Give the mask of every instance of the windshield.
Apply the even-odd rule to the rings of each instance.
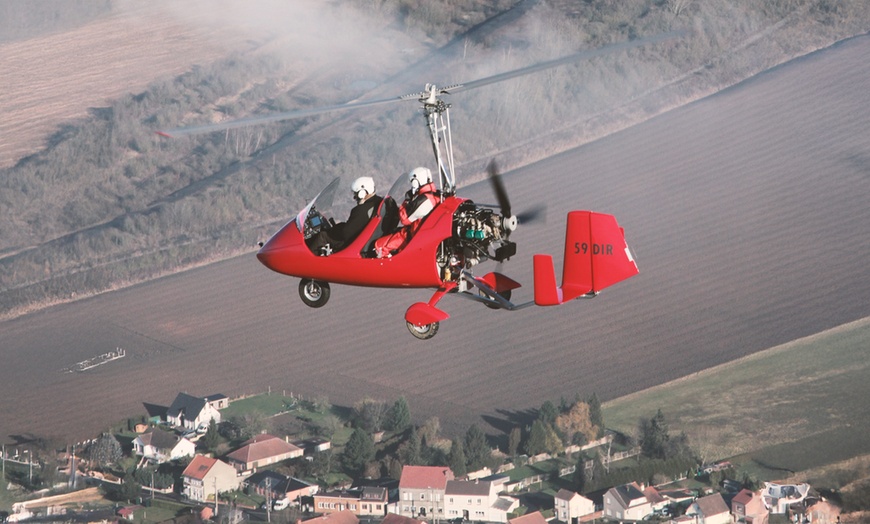
[[[408,176],[405,174],[401,174],[391,187],[387,195],[392,198],[395,202],[400,203],[404,201],[406,192],[408,188]]]
[[[324,217],[329,217],[335,194],[337,188],[339,183],[339,178],[335,177],[317,196],[316,195],[296,217],[296,224],[297,228],[300,232],[304,231],[304,226],[311,210],[316,208]]]

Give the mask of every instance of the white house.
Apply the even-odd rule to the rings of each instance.
[[[568,524],[576,524],[578,518],[595,512],[595,506],[593,501],[575,492],[565,489],[560,489],[554,497],[554,510],[556,518],[561,521]]]
[[[165,431],[156,428],[136,437],[133,442],[133,447],[135,454],[141,456],[151,462],[158,464],[178,459],[182,457],[195,455],[195,444],[187,439]]]
[[[507,477],[502,477],[494,480],[483,480],[463,481],[451,480],[446,482],[444,500],[445,517],[449,519],[462,518],[466,520],[506,523],[508,514],[519,506],[519,501],[511,497],[502,497],[498,494],[504,490]]]
[[[175,427],[194,430],[207,427],[212,419],[218,424],[221,420],[221,416],[217,406],[223,405],[223,395],[214,395],[210,397],[196,397],[183,393],[179,393],[166,412],[167,422]],[[216,399],[209,402],[209,398]]]
[[[689,507],[686,512],[686,516],[693,517],[698,524],[728,524],[732,522],[732,517],[728,507],[720,493],[716,493],[695,500]]]
[[[631,483],[615,487],[609,489],[605,494],[603,502],[603,515],[605,517],[617,520],[640,520],[653,511],[652,505],[643,492],[642,488],[636,483]]]

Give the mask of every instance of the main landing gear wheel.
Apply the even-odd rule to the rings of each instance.
[[[299,286],[299,294],[303,302],[308,306],[312,308],[318,308],[324,306],[327,302],[330,296],[330,287],[328,282],[309,279],[301,279]]]
[[[510,301],[512,293],[512,290],[508,290],[501,293],[500,294],[504,299]],[[485,301],[484,305],[491,309],[501,309],[500,305],[490,303]],[[479,296],[487,298],[489,297],[486,294],[479,290]]]
[[[422,326],[418,326],[406,321],[407,328],[412,335],[419,339],[424,340],[430,339],[437,334],[440,324],[439,322],[436,322]]]

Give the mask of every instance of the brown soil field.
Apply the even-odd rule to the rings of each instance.
[[[504,267],[507,274],[529,286],[514,293],[517,301],[531,300],[531,254],[544,251],[561,256],[566,211],[590,208],[616,214],[638,259],[641,275],[605,291],[596,299],[553,308],[530,308],[516,312],[495,311],[448,296],[440,305],[452,315],[435,338],[421,343],[406,332],[402,314],[412,302],[429,300],[429,290],[381,290],[334,286],[330,303],[319,311],[305,307],[297,296],[297,281],[267,271],[251,254],[111,293],[48,309],[0,323],[0,435],[41,434],[76,439],[93,435],[118,418],[145,415],[143,403],[168,405],[179,391],[200,395],[278,391],[327,396],[335,404],[349,405],[365,396],[390,400],[405,394],[416,419],[437,415],[446,433],[462,431],[477,422],[490,432],[502,429],[544,401],[595,393],[605,401],[870,315],[870,282],[865,259],[870,249],[870,123],[870,37],[858,37],[778,67],[731,88],[592,143],[507,174],[504,180],[516,209],[547,201],[549,222],[518,229],[519,254]],[[62,373],[63,367],[121,346],[128,356],[84,373]],[[466,188],[462,194],[480,201],[493,201],[487,185]]]
[[[46,146],[46,139],[66,121],[86,115],[89,108],[108,105],[109,100],[122,94],[142,89],[156,78],[178,74],[189,69],[192,64],[209,62],[223,56],[235,46],[247,46],[238,35],[222,31],[199,28],[186,24],[153,5],[138,5],[134,2],[119,2],[115,13],[71,31],[66,31],[43,37],[0,45],[0,61],[3,65],[3,75],[0,87],[0,168],[7,167],[23,156],[33,153]]]

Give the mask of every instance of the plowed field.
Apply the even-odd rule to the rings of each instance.
[[[242,45],[240,38],[228,33],[193,28],[157,9],[126,2],[122,10],[75,30],[58,33],[54,35],[0,45],[0,62],[3,66],[0,94],[0,168],[7,167],[23,156],[36,152],[47,144],[45,140],[65,121],[86,115],[89,108],[106,106],[112,98],[141,89],[156,78],[182,73],[195,63],[206,63],[226,54],[233,45]]]

